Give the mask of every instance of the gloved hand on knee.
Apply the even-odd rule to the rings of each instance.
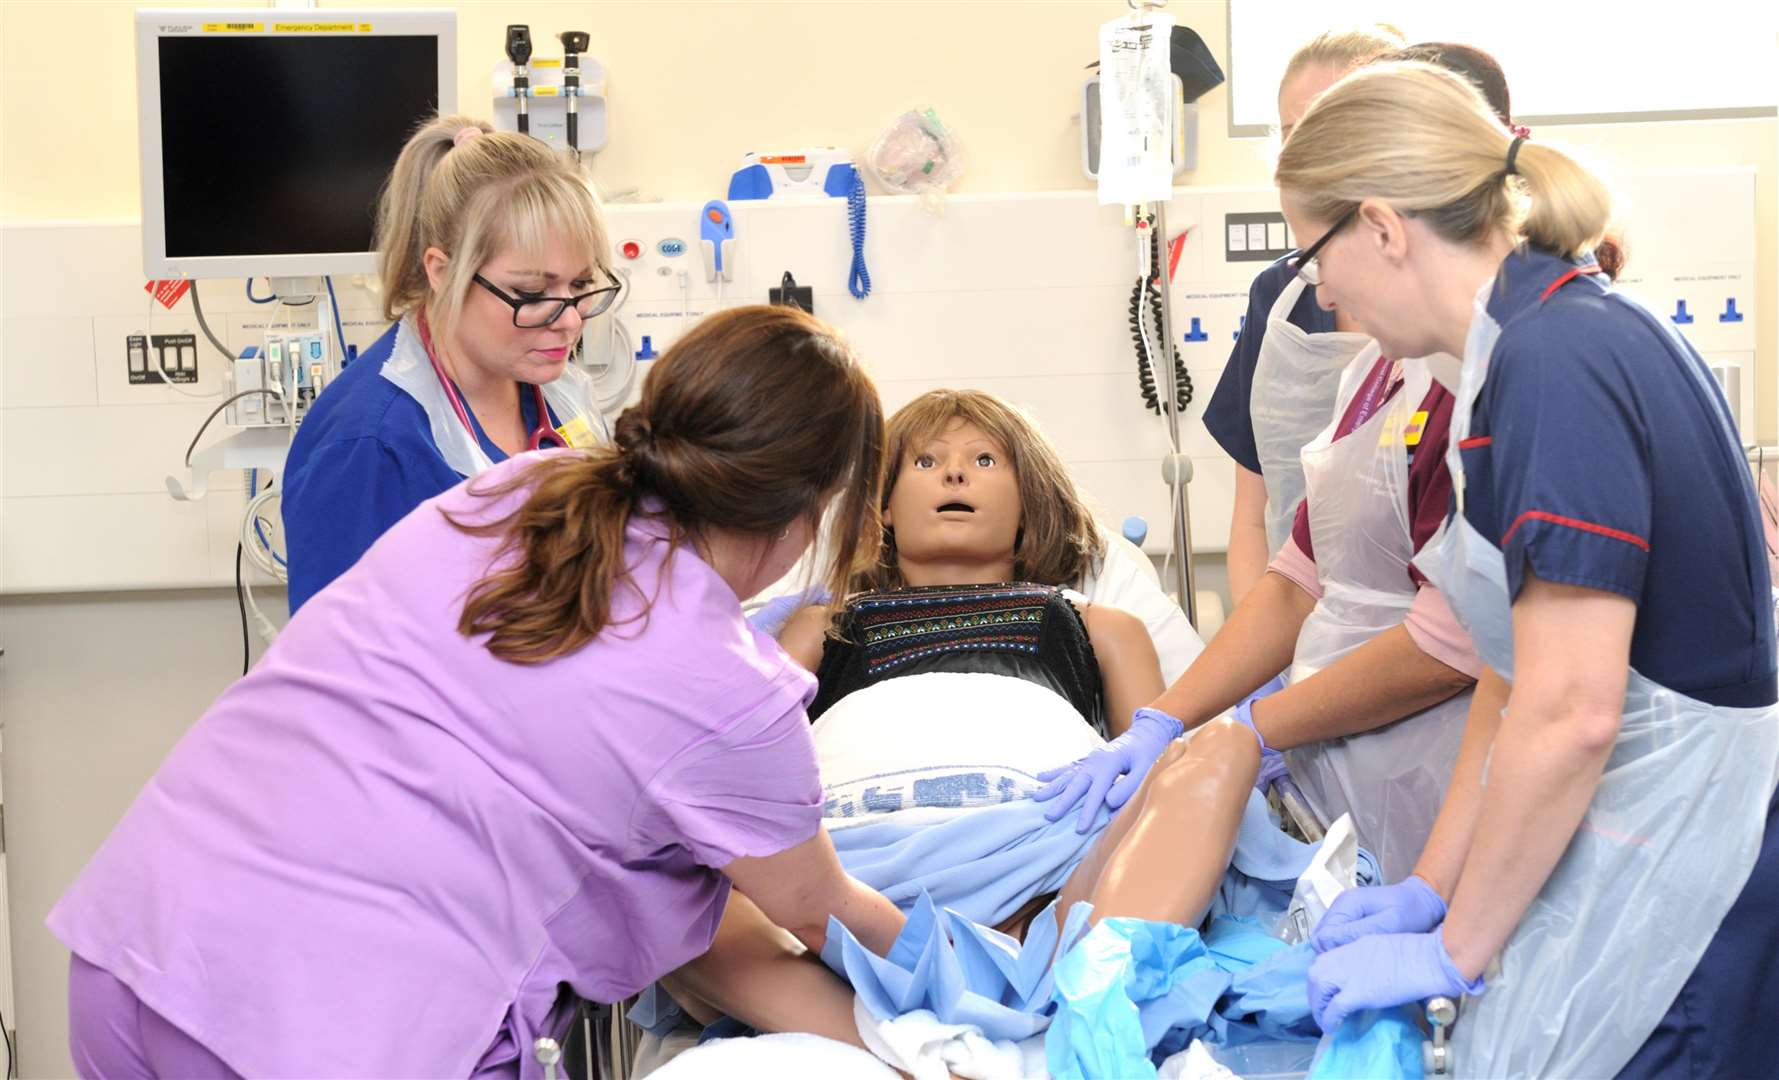
[[[1447,905],[1430,884],[1419,876],[1411,875],[1401,882],[1393,885],[1350,889],[1338,895],[1314,928],[1310,939],[1315,951],[1322,953],[1369,935],[1389,933],[1422,933],[1432,930],[1442,922],[1447,912]]]
[[[1123,806],[1137,790],[1151,766],[1171,741],[1184,733],[1184,722],[1163,712],[1145,707],[1135,711],[1131,728],[1108,745],[1071,764],[1039,773],[1038,780],[1049,782],[1032,796],[1037,802],[1056,800],[1045,816],[1052,823],[1060,819],[1079,803],[1083,804],[1077,830],[1081,834],[1088,832],[1102,802],[1114,812]]]
[[[1268,747],[1264,739],[1255,727],[1251,713],[1254,702],[1284,688],[1286,683],[1282,673],[1263,685],[1239,703],[1233,712],[1233,718],[1250,729],[1259,744],[1261,755],[1261,761],[1255,787],[1263,792],[1276,780],[1290,775],[1281,753]]]

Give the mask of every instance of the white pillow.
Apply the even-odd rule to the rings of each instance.
[[[1102,526],[1101,531],[1106,543],[1106,552],[1098,567],[1079,587],[1090,601],[1123,609],[1143,621],[1156,648],[1164,681],[1171,686],[1204,649],[1204,643],[1179,606],[1163,590],[1152,562],[1135,544]]]

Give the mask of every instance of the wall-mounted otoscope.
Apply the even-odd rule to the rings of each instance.
[[[580,159],[578,128],[578,100],[581,94],[580,71],[580,56],[588,51],[590,46],[590,36],[587,32],[567,31],[558,35],[564,49],[563,92],[566,102],[566,130],[568,147],[576,160]]]
[[[506,54],[512,65],[512,89],[517,109],[517,131],[522,134],[529,133],[528,101],[530,86],[528,66],[532,53],[532,49],[529,26],[521,24],[510,24],[506,32]]]

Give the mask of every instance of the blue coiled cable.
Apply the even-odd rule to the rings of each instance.
[[[862,177],[855,171],[848,197],[849,223],[853,254],[848,285],[850,293],[857,299],[863,299],[870,293],[871,283],[864,256],[864,246],[866,231],[866,195]]]

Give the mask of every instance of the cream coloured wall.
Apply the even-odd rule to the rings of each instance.
[[[602,189],[697,200],[719,193],[745,150],[832,142],[861,150],[890,118],[915,105],[934,104],[965,141],[973,162],[963,190],[987,193],[1085,187],[1077,163],[1076,103],[1083,66],[1095,57],[1095,27],[1124,10],[1122,0],[793,2],[467,0],[459,4],[460,103],[469,112],[488,113],[487,79],[508,22],[529,22],[541,43],[561,29],[588,29],[609,72],[612,141],[592,166]],[[65,956],[40,927],[46,909],[189,720],[225,685],[240,660],[233,597],[208,592],[13,598],[0,607],[0,718],[5,722],[15,992],[23,1076],[69,1075],[63,1008]],[[132,4],[108,0],[0,0],[0,222],[129,219],[139,216]],[[1779,123],[1766,119],[1556,128],[1538,136],[1587,144],[1606,167],[1627,172],[1740,165],[1757,168],[1760,432],[1770,442],[1778,429],[1775,328],[1779,321],[1779,227],[1774,223]],[[1200,167],[1185,183],[1264,184],[1270,170],[1268,140],[1227,138],[1227,93],[1219,88],[1200,103]],[[1224,0],[1173,0],[1170,10],[1224,56],[1227,16]],[[1635,77],[1602,64],[1600,78]]]
[[[1030,5],[980,0],[681,0],[458,2],[460,107],[489,113],[488,72],[501,57],[506,23],[530,23],[540,56],[556,55],[555,32],[585,28],[608,71],[611,141],[592,166],[602,189],[680,200],[720,195],[744,151],[833,143],[862,150],[890,119],[911,106],[932,104],[965,141],[972,162],[962,190],[989,192],[1079,188],[1077,99],[1083,67],[1096,57],[1096,26],[1124,10],[1121,0],[1048,0]],[[0,221],[138,217],[132,3],[114,1],[6,0],[0,17]],[[1584,145],[1609,172],[1743,165],[1758,169],[1758,272],[1765,283],[1779,281],[1776,120],[1766,119],[1556,127],[1538,137]],[[1185,182],[1216,185],[1264,183],[1270,172],[1270,140],[1227,137],[1227,89],[1219,87],[1200,102],[1200,166]],[[1759,430],[1769,442],[1779,430],[1778,291],[1764,287],[1759,298]],[[1174,0],[1169,11],[1200,32],[1219,57],[1226,56],[1227,6],[1222,0]],[[1634,77],[1603,63],[1600,78]],[[441,6],[385,0],[378,7]]]

